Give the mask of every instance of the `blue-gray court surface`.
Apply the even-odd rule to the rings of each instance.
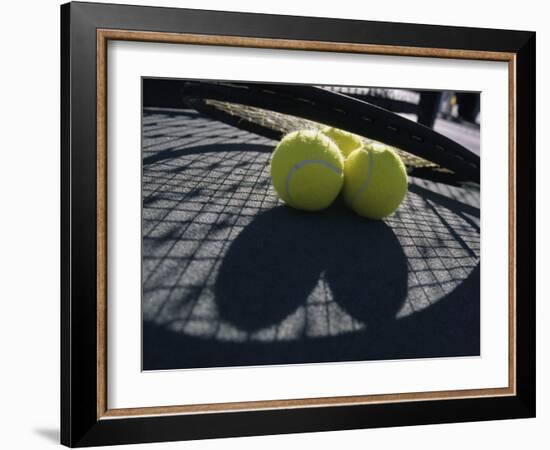
[[[480,354],[480,237],[479,188],[453,186],[410,177],[409,193],[397,212],[384,221],[372,221],[356,216],[339,201],[323,213],[303,213],[284,206],[270,185],[269,160],[276,142],[218,122],[189,109],[143,109],[142,256],[143,370],[436,357],[476,356]],[[480,131],[438,119],[434,128],[478,152]]]

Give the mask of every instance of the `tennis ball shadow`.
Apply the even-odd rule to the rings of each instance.
[[[334,238],[323,259],[326,280],[332,291],[335,301],[354,318],[366,325],[370,332],[382,330],[395,321],[396,316],[407,296],[408,274],[407,260],[400,243],[391,228],[383,221],[365,219],[350,212],[346,214],[335,208],[329,212],[334,234]]]
[[[252,331],[278,323],[300,305],[314,287],[319,277],[321,266],[315,246],[316,242],[308,236],[315,227],[318,219],[315,215],[298,211],[285,207],[278,207],[259,215],[234,240],[223,260],[216,282],[215,293],[220,317],[245,330]]]
[[[286,207],[278,207],[257,216],[234,240],[224,258],[216,281],[215,292],[218,311],[221,318],[246,331],[255,331],[278,323],[299,307],[306,304],[306,300],[323,275],[333,294],[334,301],[360,321],[378,327],[394,319],[406,296],[407,290],[407,262],[401,247],[391,228],[381,221],[372,221],[356,216],[337,202],[332,208],[320,213],[305,213]]]

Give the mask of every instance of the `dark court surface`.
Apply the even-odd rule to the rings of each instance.
[[[397,212],[385,221],[371,221],[358,217],[339,202],[322,213],[304,213],[283,206],[272,189],[269,176],[269,161],[275,142],[206,118],[191,110],[144,109],[143,121],[143,269],[143,370],[436,357],[472,356],[480,354],[479,190],[457,187],[412,178],[406,199]]]

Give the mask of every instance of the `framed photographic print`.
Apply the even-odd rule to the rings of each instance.
[[[61,7],[62,117],[61,441],[70,447],[531,417],[535,416],[535,182],[535,33],[531,32],[70,2]]]

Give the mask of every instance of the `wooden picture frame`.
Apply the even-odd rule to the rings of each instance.
[[[530,32],[252,14],[85,3],[69,3],[61,7],[61,143],[61,203],[62,207],[61,252],[61,442],[69,447],[317,431],[438,423],[534,417],[535,413],[535,119],[535,33]],[[115,40],[351,53],[507,61],[509,73],[509,243],[509,385],[505,388],[279,400],[256,402],[218,403],[195,406],[185,405],[127,409],[110,409],[107,404],[106,320],[107,228],[106,216],[107,192],[106,43]]]

